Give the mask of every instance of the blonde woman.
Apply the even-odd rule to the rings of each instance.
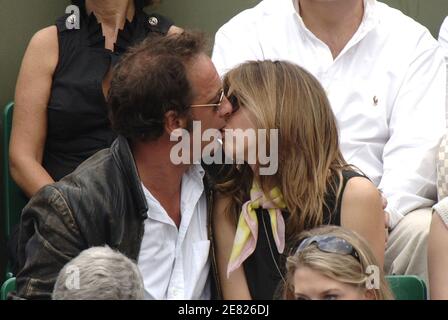
[[[355,233],[341,227],[327,226],[303,232],[298,238],[298,246],[287,260],[286,284],[283,291],[283,297],[289,300],[293,299],[302,300],[388,300],[394,299],[383,273],[379,267],[376,259],[366,242]]]
[[[385,245],[384,216],[381,197],[378,191],[368,179],[345,162],[339,150],[337,125],[325,93],[316,79],[302,68],[287,62],[247,62],[230,71],[224,79],[224,89],[235,110],[223,131],[234,129],[267,129],[266,134],[268,149],[276,150],[269,140],[273,129],[278,129],[278,171],[273,175],[259,175],[261,167],[258,157],[255,162],[232,166],[219,174],[213,224],[216,240],[216,254],[223,299],[272,299],[276,290],[284,280],[284,254],[294,238],[301,232],[322,225],[341,225],[358,233],[366,239],[381,266],[383,265]],[[246,142],[242,148],[225,134],[224,145],[227,156],[249,155],[251,149]],[[259,134],[257,144],[261,141]]]

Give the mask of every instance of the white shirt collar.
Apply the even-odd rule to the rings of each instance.
[[[190,200],[192,190],[196,190],[200,193],[194,196],[194,204],[202,193],[204,189],[203,180],[205,173],[205,171],[200,164],[193,164],[184,174],[182,178],[182,186],[185,186],[188,190],[182,189],[182,197],[185,197]],[[142,183],[141,183],[143,191],[147,200],[148,208],[148,217],[159,221],[168,224],[172,224],[172,220],[168,217],[160,203]]]
[[[358,42],[363,38],[372,30],[378,25],[379,21],[379,17],[376,10],[377,0],[364,0],[364,15],[361,23],[357,31],[347,45],[346,48],[348,48],[352,46]],[[307,28],[300,14],[300,9],[298,4],[298,0],[288,0],[285,9],[287,14],[293,14],[298,21],[301,28],[305,30],[305,32],[312,36],[316,38],[314,34]]]
[[[202,181],[204,177],[205,173],[205,171],[200,164],[194,164],[190,166],[190,167],[185,173],[187,176],[197,181]]]

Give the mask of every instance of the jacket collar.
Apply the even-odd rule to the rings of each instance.
[[[119,167],[125,178],[127,183],[130,188],[131,195],[135,204],[136,208],[136,212],[137,216],[143,219],[147,219],[147,214],[148,208],[146,199],[144,193],[142,189],[140,180],[134,159],[128,142],[126,138],[120,135],[116,139],[111,146],[111,151],[114,159]]]
[[[137,209],[136,212],[137,216],[143,219],[147,218],[148,205],[142,188],[140,179],[128,140],[119,134],[117,138],[111,145],[111,152],[125,179],[130,188],[130,192]],[[211,186],[213,183],[207,173],[200,172],[201,176],[203,176],[204,190],[207,197],[207,203],[210,204],[211,200]]]

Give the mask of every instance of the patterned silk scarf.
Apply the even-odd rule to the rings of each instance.
[[[286,208],[282,193],[278,187],[273,188],[270,192],[270,197],[266,197],[263,192],[255,182],[250,192],[250,200],[243,205],[239,220],[230,258],[227,270],[227,277],[243,263],[255,250],[258,237],[258,221],[256,211],[260,207],[267,210],[269,213],[273,236],[279,253],[283,253],[285,244],[285,224],[281,210]]]

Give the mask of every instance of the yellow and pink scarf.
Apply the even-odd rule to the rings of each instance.
[[[255,250],[258,237],[258,221],[256,211],[260,207],[267,210],[269,213],[273,236],[279,253],[283,253],[285,245],[285,224],[281,209],[285,209],[286,205],[283,199],[283,195],[278,187],[273,188],[270,192],[270,197],[266,197],[263,192],[255,182],[250,192],[250,200],[244,203],[239,219],[227,271],[227,277],[243,263]]]

